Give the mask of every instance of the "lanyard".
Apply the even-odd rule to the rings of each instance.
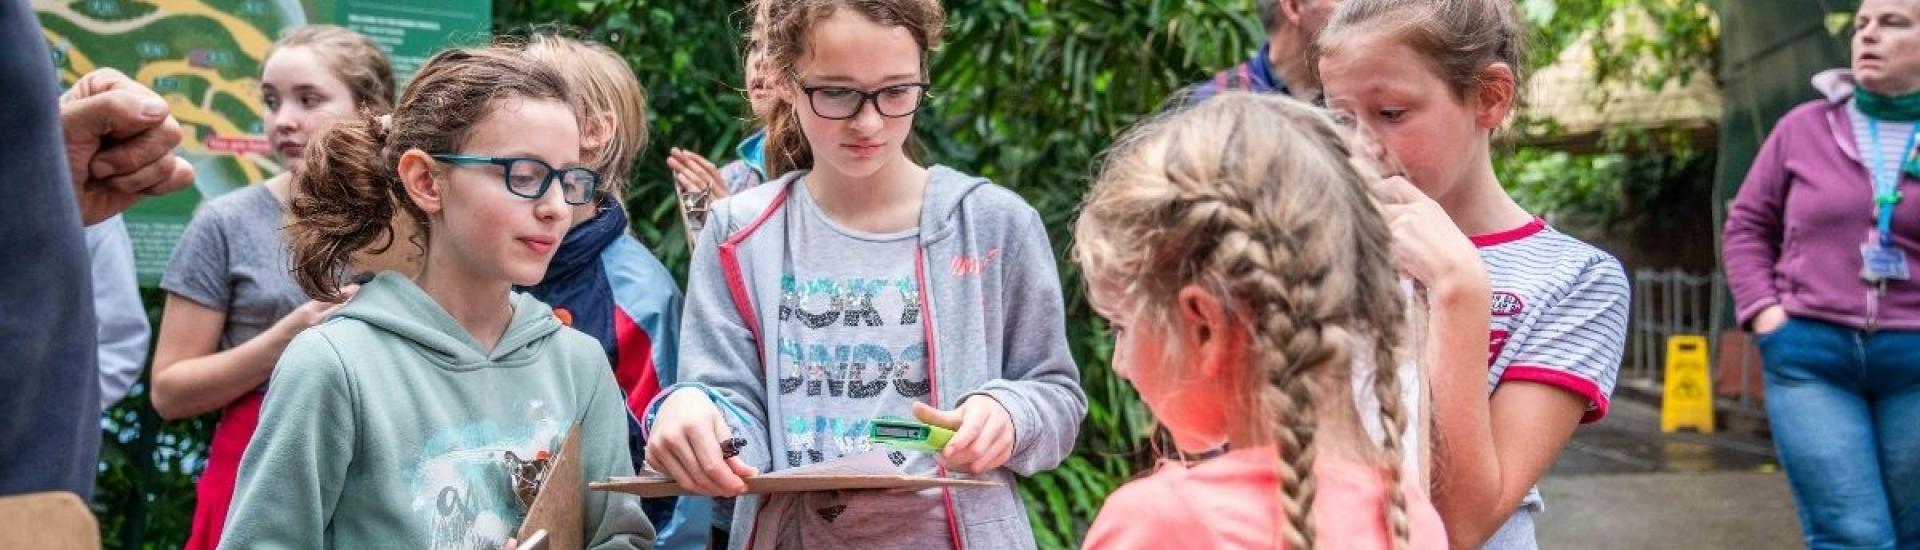
[[[1920,138],[1920,128],[1909,134],[1901,151],[1901,156],[1889,170],[1881,170],[1884,163],[1881,145],[1878,120],[1867,116],[1873,159],[1873,165],[1870,170],[1870,176],[1874,181],[1874,199],[1877,209],[1877,228],[1882,246],[1892,247],[1892,223],[1895,207],[1901,200],[1898,186],[1905,161],[1916,145],[1916,138]]]

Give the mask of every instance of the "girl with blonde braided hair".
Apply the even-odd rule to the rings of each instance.
[[[1402,396],[1399,369],[1370,367],[1401,364],[1406,351],[1407,311],[1390,253],[1392,236],[1367,189],[1376,176],[1352,152],[1326,114],[1288,98],[1228,92],[1194,108],[1137,126],[1119,141],[1088,196],[1075,229],[1075,257],[1085,270],[1092,303],[1116,335],[1113,368],[1131,383],[1185,453],[1227,446],[1230,452],[1194,466],[1170,464],[1112,494],[1088,534],[1088,548],[1161,547],[1178,535],[1183,547],[1311,549],[1318,541],[1335,541],[1343,548],[1443,548],[1441,523],[1418,476],[1399,460],[1406,446],[1401,430],[1412,410],[1399,398],[1357,400],[1350,387],[1356,371],[1367,372],[1372,396]],[[1384,426],[1376,440],[1367,434],[1357,402],[1374,403]]]

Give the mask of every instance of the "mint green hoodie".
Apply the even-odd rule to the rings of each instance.
[[[504,457],[506,451],[525,459],[544,449],[558,450],[561,437],[575,419],[583,421],[581,452],[584,477],[589,482],[632,473],[624,405],[599,343],[578,331],[562,327],[548,306],[523,294],[512,294],[513,319],[492,353],[485,352],[453,318],[410,280],[389,271],[362,287],[355,298],[334,316],[297,336],[283,353],[270,382],[258,429],[245,453],[221,548],[350,548],[487,549],[500,547],[521,522],[525,511],[514,496]],[[585,538],[592,548],[651,548],[654,533],[635,498],[615,493],[585,492]]]

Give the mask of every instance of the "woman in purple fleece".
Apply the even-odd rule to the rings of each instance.
[[[1920,116],[1920,0],[1865,0],[1856,15],[1851,71],[1828,71],[1813,79],[1826,98],[1801,105],[1781,119],[1758,155],[1728,215],[1722,252],[1741,324],[1756,334],[1764,363],[1768,415],[1794,493],[1808,548],[1912,548],[1920,544],[1920,432],[1911,428],[1920,415],[1920,287],[1912,277],[1920,246],[1920,160],[1913,155]]]

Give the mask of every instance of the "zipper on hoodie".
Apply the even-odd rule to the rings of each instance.
[[[782,190],[766,211],[745,228],[723,242],[720,248],[723,275],[728,279],[730,294],[755,340],[755,346],[763,368],[770,368],[766,361],[757,319],[752,313],[745,286],[737,255],[737,246],[760,227],[774,212],[787,206],[788,190]],[[916,247],[915,262],[917,288],[920,293],[923,323],[923,337],[926,341],[931,406],[940,407],[940,386],[937,370],[936,316],[934,310],[931,289],[925,268],[927,255],[926,247],[924,243]],[[964,550],[951,489],[942,487],[942,499],[947,515],[951,547],[957,550]],[[756,538],[769,496],[763,495],[754,513],[745,546],[751,550],[759,544]],[[944,478],[949,476],[945,468],[937,466],[937,475]]]
[[[927,253],[925,245],[921,244],[916,250],[915,264],[917,283],[924,322],[922,326],[927,352],[927,368],[930,382],[932,406],[938,409],[941,405],[940,384],[937,372],[937,319],[933,307],[933,296],[925,268]],[[954,550],[964,550],[955,507],[950,488],[942,487],[941,492],[949,526],[950,541]],[[937,466],[936,471],[939,477],[949,477],[944,466]]]

